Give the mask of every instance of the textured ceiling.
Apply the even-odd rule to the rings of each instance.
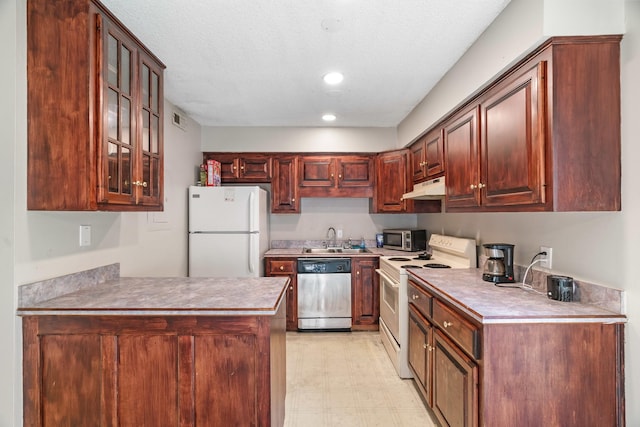
[[[338,119],[329,126],[396,126],[420,101],[505,7],[510,0],[103,0],[104,4],[167,65],[165,76],[165,97],[202,125],[209,126],[328,126],[321,119],[322,113],[333,112]],[[344,80],[338,87],[329,87],[321,80],[324,73],[335,70],[343,72]]]

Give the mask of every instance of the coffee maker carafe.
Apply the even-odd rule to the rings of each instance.
[[[484,265],[482,279],[489,282],[498,283],[511,283],[515,282],[514,278],[513,263],[513,257],[514,245],[501,243],[492,243],[490,244],[483,244],[484,254],[488,257]]]

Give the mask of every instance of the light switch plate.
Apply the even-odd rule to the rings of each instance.
[[[80,225],[79,232],[79,245],[82,247],[90,246],[91,244],[91,226],[89,225]]]

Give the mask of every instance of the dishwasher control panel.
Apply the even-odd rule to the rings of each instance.
[[[351,259],[347,258],[306,258],[304,259],[298,259],[298,266],[297,270],[299,274],[323,274],[346,273],[351,273]]]

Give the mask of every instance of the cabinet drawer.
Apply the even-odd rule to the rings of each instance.
[[[423,316],[430,318],[432,317],[432,305],[433,297],[428,293],[417,285],[410,281],[407,289],[408,295],[408,299],[409,303],[411,303],[421,312]]]
[[[465,351],[476,359],[480,358],[479,328],[465,319],[460,315],[446,306],[438,300],[434,300],[432,305],[433,313],[432,320],[438,326]]]
[[[267,272],[269,274],[290,274],[295,273],[296,264],[294,260],[282,260],[272,259],[268,261]]]

